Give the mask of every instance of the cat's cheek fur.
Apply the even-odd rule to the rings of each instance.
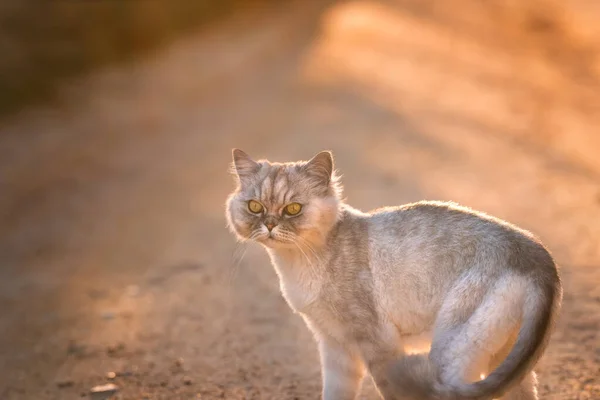
[[[230,195],[226,203],[226,213],[227,225],[230,231],[236,236],[238,240],[243,241],[248,239],[252,233],[252,222],[243,214],[247,213],[243,210],[237,197],[237,193]]]
[[[339,199],[332,197],[326,197],[324,198],[318,198],[311,200],[311,203],[304,215],[304,222],[297,226],[298,234],[304,239],[312,243],[317,243],[321,242],[326,238],[322,235],[337,222],[339,215]]]

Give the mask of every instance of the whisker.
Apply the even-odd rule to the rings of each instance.
[[[261,232],[253,232],[248,238],[248,239],[242,242],[238,242],[233,250],[230,267],[226,279],[227,279],[226,286],[226,295],[230,300],[233,299],[234,294],[234,283],[237,277],[240,267],[248,249],[247,242],[257,237]],[[233,301],[229,301],[228,304],[234,305],[236,303]],[[228,307],[229,308],[229,312],[233,312],[233,309]]]
[[[296,246],[304,256],[309,264],[310,270],[313,275],[317,275],[317,271],[312,262],[304,251],[298,243],[294,241],[291,242],[295,245],[297,245]]]
[[[316,260],[320,263],[322,263],[322,260],[320,256],[311,244],[305,239],[300,236],[290,233],[289,234],[294,236],[292,237],[296,239],[308,250],[309,250]]]
[[[232,255],[232,261],[231,268],[229,272],[228,282],[230,286],[237,276],[239,271],[239,268],[246,254],[247,250],[247,242],[242,242],[237,244]],[[262,233],[259,231],[251,234],[247,240],[252,240],[259,236]]]
[[[246,243],[239,243],[236,247],[232,256],[232,260],[231,267],[229,273],[229,284],[231,284],[235,279],[237,275],[240,266],[247,251],[247,247]]]
[[[308,250],[310,250],[319,263],[322,263],[323,261],[320,256],[311,244],[305,239],[299,236],[296,236],[304,245]]]
[[[299,250],[303,255],[307,262],[313,275],[318,275],[318,269],[314,264],[312,259],[306,253],[301,245],[304,244],[306,250],[309,250],[315,259],[319,262],[321,262],[320,258],[313,248],[302,238],[288,231],[283,231],[279,230],[280,238],[284,241],[294,244]],[[302,242],[299,241],[302,240]]]

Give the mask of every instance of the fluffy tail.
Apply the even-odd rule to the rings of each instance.
[[[539,290],[527,295],[524,306],[522,324],[514,346],[507,357],[491,374],[481,381],[472,383],[452,384],[440,381],[437,368],[430,360],[426,354],[420,355],[412,355],[402,358],[392,367],[390,379],[399,392],[408,399],[416,400],[488,400],[499,397],[515,383],[521,380],[541,355],[548,341],[555,316],[558,311],[562,290],[559,283],[548,283],[540,285]]]

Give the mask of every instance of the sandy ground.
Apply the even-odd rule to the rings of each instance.
[[[550,347],[538,368],[542,399],[600,399],[600,162],[598,66],[592,35],[591,3],[573,1],[572,15],[546,7],[547,17],[470,1],[442,2],[378,1],[330,2],[308,0],[240,16],[180,42],[139,63],[108,69],[69,85],[56,106],[24,111],[0,126],[0,398],[4,400],[84,398],[92,386],[110,382],[107,372],[116,372],[117,399],[318,399],[320,375],[316,348],[307,329],[279,295],[276,277],[260,248],[237,246],[225,227],[222,204],[233,185],[227,171],[232,146],[277,161],[308,158],[321,149],[334,150],[350,204],[363,209],[424,199],[452,200],[493,214],[532,230],[545,241],[561,265],[565,291],[564,308]],[[366,381],[361,399],[376,399],[371,383]]]

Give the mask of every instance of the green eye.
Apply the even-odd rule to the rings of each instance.
[[[298,203],[290,203],[292,204],[288,204],[284,209],[284,212],[289,215],[296,215],[301,211],[302,207],[303,206]]]
[[[248,203],[248,209],[253,213],[257,214],[262,212],[263,210],[263,205],[258,202],[254,200],[250,200]]]

